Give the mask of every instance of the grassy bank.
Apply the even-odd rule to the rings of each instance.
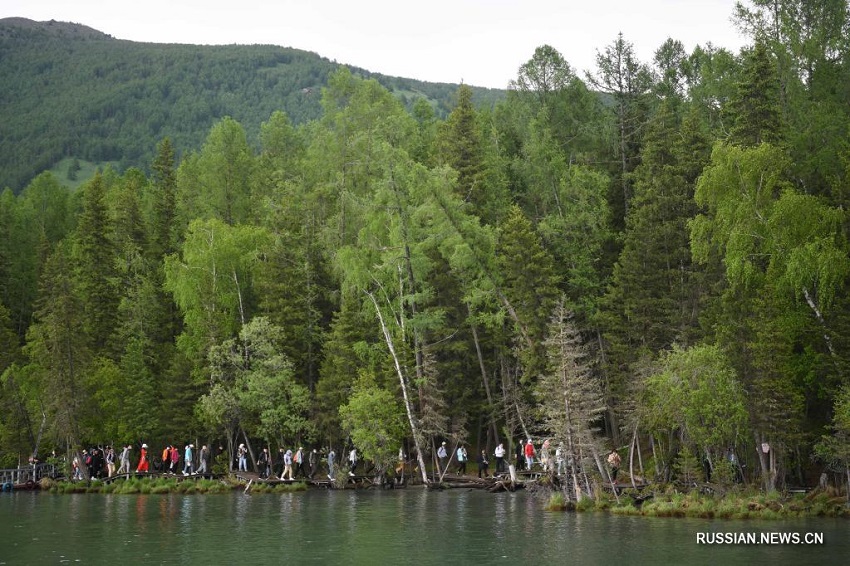
[[[130,478],[125,480],[117,480],[107,483],[97,481],[81,482],[58,482],[45,479],[41,483],[41,489],[55,494],[83,493],[122,494],[165,494],[169,493],[194,494],[226,493],[236,489],[244,489],[244,483],[221,480],[210,480],[206,479],[188,480],[179,480],[175,478]],[[282,493],[304,491],[308,488],[305,483],[299,483],[273,485],[261,483],[253,484],[250,493]]]
[[[619,504],[612,494],[606,493],[596,499],[586,498],[577,503],[566,501],[561,493],[552,493],[544,507],[549,510],[605,511],[620,515],[656,517],[685,517],[715,519],[783,519],[813,517],[829,517],[850,518],[850,508],[846,504],[846,497],[833,490],[819,491],[803,494],[784,495],[778,492],[766,494],[758,491],[747,490],[728,492],[723,495],[705,494],[696,492],[682,493],[671,489],[659,490],[652,492],[645,491],[641,493],[625,490],[619,495]]]

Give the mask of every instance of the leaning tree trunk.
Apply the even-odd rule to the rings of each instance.
[[[251,467],[257,472],[256,461],[257,461],[254,454],[251,442],[241,424],[240,425],[240,430],[245,440],[246,446],[251,460]]]
[[[371,292],[366,291],[374,306],[389,350],[393,359],[396,371],[399,378],[409,424],[412,432],[423,483],[427,485],[430,483],[427,475],[425,464],[420,447],[420,433],[413,412],[412,403],[409,396],[405,377],[400,364],[389,329],[386,325],[379,306],[374,296]]]
[[[498,445],[500,442],[495,418],[493,401],[490,388],[489,380],[481,349],[478,333],[475,324],[470,324],[480,368],[481,374],[489,409],[489,420],[495,444]],[[470,317],[472,316],[471,307],[467,303],[467,310]]]
[[[590,445],[592,456],[603,479],[607,477],[609,482],[612,486],[612,490],[616,500],[618,504],[620,503],[618,493],[613,481],[606,467],[602,463],[601,459],[594,445]]]
[[[637,423],[634,428],[632,437],[631,442],[629,448],[629,471],[631,484],[634,489],[638,489],[637,488],[634,478],[634,462],[635,446],[637,443]]]

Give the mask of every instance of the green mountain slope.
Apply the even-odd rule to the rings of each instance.
[[[141,43],[116,39],[86,26],[61,22],[36,22],[21,18],[0,18],[0,186],[19,191],[37,174],[67,157],[94,162],[118,162],[121,169],[131,166],[147,168],[158,140],[168,135],[179,150],[197,149],[213,123],[228,115],[241,123],[254,141],[261,125],[276,110],[284,110],[296,124],[319,117],[321,90],[330,74],[340,65],[311,52],[268,45],[203,46]],[[441,116],[451,108],[456,85],[431,83],[380,75],[352,67],[354,73],[377,80],[410,104],[420,97],[430,100]],[[489,103],[503,96],[502,90],[475,89],[477,103]]]

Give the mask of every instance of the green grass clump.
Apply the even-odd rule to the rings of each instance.
[[[567,507],[565,498],[562,492],[555,492],[551,494],[551,495],[545,507],[546,510],[551,511],[564,511]]]
[[[596,508],[596,504],[595,500],[589,497],[584,497],[576,503],[576,510],[584,512],[585,511],[590,511]]]

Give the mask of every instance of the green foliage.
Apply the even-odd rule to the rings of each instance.
[[[229,339],[209,350],[211,375],[209,391],[200,397],[196,409],[199,421],[211,431],[220,430],[231,436],[236,429],[249,427],[266,440],[275,440],[281,447],[286,439],[309,437],[312,427],[307,418],[310,403],[308,389],[295,382],[290,363],[281,353],[282,330],[262,317],[256,317],[243,326],[238,339]]]
[[[171,255],[165,259],[165,288],[170,291],[184,315],[185,329],[177,344],[191,357],[204,357],[209,347],[234,335],[240,322],[244,323],[248,317],[248,300],[251,287],[252,268],[261,252],[269,244],[269,234],[261,228],[247,225],[231,227],[218,219],[192,221],[188,229],[181,256]]]
[[[718,455],[728,446],[732,445],[747,423],[744,392],[727,359],[717,347],[702,345],[685,350],[675,347],[659,361],[660,372],[647,379],[645,396],[642,402],[642,419],[650,429],[658,431],[679,430],[702,451],[710,451]]]
[[[347,431],[359,453],[365,458],[372,461],[381,469],[387,469],[397,459],[398,449],[406,433],[403,410],[393,393],[374,384],[374,378],[363,374],[355,385],[347,403],[339,408],[340,417],[343,429]]]
[[[197,149],[212,125],[229,115],[244,125],[250,142],[255,146],[260,134],[260,124],[281,109],[297,124],[316,119],[321,115],[320,90],[340,65],[311,52],[267,45],[221,46],[139,43],[116,39],[86,27],[59,22],[38,23],[19,19],[0,20],[0,82],[6,86],[0,117],[6,135],[0,141],[0,188],[9,186],[17,192],[38,173],[69,157],[91,162],[119,162],[118,170],[145,166],[153,161],[156,143],[167,136],[178,148]],[[396,93],[407,92],[411,103],[422,98],[431,102],[442,116],[448,114],[455,86],[380,75],[354,68],[357,75],[373,78]],[[475,88],[476,100],[491,103],[503,97],[503,91]],[[87,180],[82,170],[77,177]]]
[[[411,440],[424,458],[432,437],[459,437],[488,450],[501,435],[574,436],[586,472],[601,429],[620,446],[624,422],[643,444],[652,432],[657,461],[668,477],[676,454],[689,449],[715,464],[714,479],[723,477],[724,452],[731,444],[756,467],[751,442],[770,441],[772,461],[759,462],[776,481],[810,462],[815,439],[826,435],[832,459],[843,440],[831,416],[842,412],[848,345],[847,100],[846,21],[832,0],[815,3],[818,13],[796,1],[758,2],[760,41],[740,57],[707,45],[688,54],[674,38],[659,47],[650,70],[622,36],[600,52],[598,71],[584,82],[556,50],[542,45],[519,70],[515,88],[495,107],[482,103],[481,90],[374,76],[283,48],[137,45],[63,23],[0,22],[0,80],[5,87],[0,167],[9,178],[27,179],[64,157],[58,177],[47,173],[0,195],[0,306],[0,461],[69,444],[174,439],[284,444],[296,440],[339,447],[348,432],[383,467]],[[60,184],[78,159],[79,190]],[[374,438],[372,415],[381,415],[380,444]],[[704,501],[694,501],[701,514],[719,511]],[[828,16],[798,22],[790,13]],[[42,409],[47,427],[37,441]]]
[[[703,480],[702,466],[689,447],[684,447],[677,456],[674,464],[674,468],[677,480],[687,485]]]

